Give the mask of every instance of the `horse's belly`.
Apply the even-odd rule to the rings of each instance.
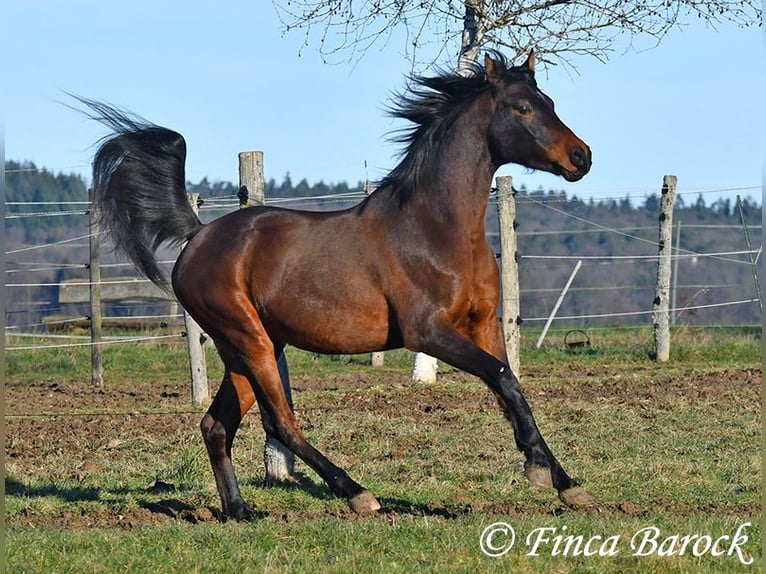
[[[276,340],[317,353],[334,354],[354,354],[380,350],[402,345],[396,328],[392,329],[389,320],[389,311],[384,298],[374,301],[372,297],[358,297],[338,298],[327,295],[323,297],[307,294],[302,297],[287,297],[273,302],[261,312],[268,333]]]

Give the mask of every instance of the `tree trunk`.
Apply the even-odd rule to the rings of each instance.
[[[465,76],[469,74],[478,58],[485,34],[485,22],[489,0],[466,0],[465,5],[464,28],[462,38],[462,44],[458,59],[458,73]],[[437,359],[423,353],[416,353],[414,361],[412,376],[412,382],[435,382],[437,371]]]
[[[489,4],[489,0],[466,0],[465,4],[464,27],[462,37],[462,43],[458,59],[458,73],[462,75],[468,75],[473,66],[478,59],[484,40],[486,29],[486,20]]]

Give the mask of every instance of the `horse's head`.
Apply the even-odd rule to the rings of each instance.
[[[493,162],[498,166],[508,163],[515,163],[534,169],[539,169],[563,176],[568,181],[577,181],[587,173],[591,166],[591,153],[589,147],[570,130],[556,115],[553,101],[538,89],[534,76],[535,53],[531,53],[525,63],[519,67],[507,68],[504,63],[487,55],[485,59],[485,73],[490,86],[495,107],[488,134],[490,150]]]

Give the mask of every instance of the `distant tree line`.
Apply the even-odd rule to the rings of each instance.
[[[294,184],[289,173],[287,173],[280,184],[272,178],[265,183],[265,198],[302,198],[321,197],[336,194],[343,194],[356,191],[363,192],[364,184],[360,182],[351,188],[346,182],[334,184],[327,184],[322,181],[310,185],[305,178]],[[189,193],[199,193],[201,198],[235,198],[239,188],[230,182],[217,182],[211,183],[204,177],[199,183],[188,182],[187,186]]]
[[[45,213],[40,217],[33,216],[7,220],[6,239],[24,243],[42,243],[62,239],[61,232],[70,229],[83,229],[83,220],[70,215],[52,216],[53,212],[87,211],[87,205],[71,203],[87,201],[87,185],[81,176],[74,174],[54,173],[31,162],[5,161],[6,202],[40,203],[36,205],[11,206],[6,214]],[[518,194],[521,203],[555,207],[572,215],[600,223],[627,225],[655,220],[659,210],[660,196],[655,192],[640,200],[628,197],[582,200],[575,195],[569,196],[565,191],[537,189],[531,192],[521,184]],[[734,202],[729,198],[717,199],[708,205],[702,193],[692,199],[680,193],[676,200],[675,213],[686,222],[716,224],[739,219],[739,213]],[[265,191],[266,198],[302,198],[323,197],[363,191],[364,185],[361,181],[352,186],[345,182],[327,184],[322,181],[310,185],[304,177],[296,185],[288,172],[279,184],[273,177],[267,181]],[[188,192],[199,193],[202,199],[236,198],[239,187],[230,182],[209,182],[206,177],[197,183],[187,182]],[[552,224],[563,225],[561,229],[578,226],[575,221],[557,218],[554,211],[542,211],[526,224],[534,228],[552,229]],[[761,205],[750,196],[742,199],[743,212],[749,225],[758,225],[761,220]],[[342,207],[347,203],[327,201],[328,208]]]
[[[526,317],[546,316],[575,262],[570,260],[536,260],[535,255],[560,256],[656,255],[659,200],[658,192],[642,198],[631,197],[584,200],[560,190],[530,190],[520,184],[517,195],[517,215],[521,261],[522,310]],[[45,244],[86,235],[88,222],[87,211],[87,202],[87,184],[80,175],[54,173],[29,162],[6,161],[6,202],[30,202],[38,205],[7,205],[6,216],[27,213],[28,217],[6,219],[6,251],[24,246]],[[599,314],[606,309],[629,310],[650,309],[657,262],[586,262],[558,314],[563,315]],[[680,248],[691,252],[704,253],[744,250],[745,246],[738,207],[729,197],[707,203],[703,194],[687,195],[678,193],[673,221],[682,225]],[[752,272],[747,265],[732,263],[723,259],[690,258],[679,261],[679,306],[742,300],[753,296]],[[308,198],[362,192],[364,184],[295,182],[287,173],[281,181],[267,180],[265,193],[267,198]],[[51,265],[87,262],[87,244],[83,241],[80,245],[20,253],[7,257],[8,270],[23,262],[44,260]],[[685,314],[686,321],[717,322],[757,322],[752,305]],[[230,182],[211,182],[206,179],[187,183],[188,192],[199,193],[203,199],[237,199],[238,187]],[[55,286],[6,290],[8,309],[16,303],[44,300],[55,306],[57,295]],[[40,273],[13,273],[13,283],[55,282],[84,275],[82,269],[66,268]],[[761,246],[761,204],[746,196],[741,204],[755,247]],[[499,253],[499,232],[496,211],[490,207],[487,214],[487,230],[492,245]],[[348,201],[322,201],[321,209],[348,208]],[[649,321],[645,316],[616,321],[623,324]],[[115,274],[136,274],[132,269],[122,267]],[[51,313],[51,309],[40,307],[39,314]],[[14,324],[14,316],[6,316],[8,324]],[[59,211],[79,214],[55,215]],[[117,261],[107,254],[105,261]]]
[[[520,265],[521,307],[524,317],[547,317],[577,259],[582,256],[584,263],[557,316],[587,316],[608,313],[629,313],[651,309],[656,281],[656,262],[659,220],[660,194],[653,193],[639,201],[634,198],[592,200],[584,201],[563,192],[537,190],[529,192],[522,186],[517,195],[518,248],[522,257]],[[718,199],[707,205],[703,194],[675,196],[673,242],[675,247],[677,228],[682,227],[678,246],[686,256],[678,260],[676,308],[695,307],[752,299],[755,295],[752,271],[744,255],[704,257],[703,254],[743,251],[746,247],[739,211],[731,198]],[[761,323],[756,303],[687,310],[679,314],[679,324],[699,323],[720,324]],[[755,250],[762,244],[761,206],[750,197],[740,200]],[[608,325],[647,323],[650,317],[639,314],[599,319],[591,318],[570,322],[581,325],[603,324]],[[497,229],[497,216],[489,212],[486,225],[491,232]],[[587,259],[608,256],[636,256],[636,259]],[[537,255],[562,259],[536,259]],[[490,241],[494,243],[496,236],[490,233]]]
[[[41,213],[45,215],[6,220],[6,242],[11,241],[25,243],[45,243],[54,241],[62,238],[62,233],[76,227],[83,230],[88,218],[69,215],[49,216],[51,212],[87,211],[87,204],[72,205],[72,202],[83,202],[88,200],[86,184],[80,176],[73,174],[54,173],[44,169],[38,169],[33,162],[5,161],[5,170],[6,202],[15,202],[36,203],[37,205],[6,206],[6,217],[13,214],[30,213]]]

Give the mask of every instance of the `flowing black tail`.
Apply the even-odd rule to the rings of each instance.
[[[167,279],[157,260],[156,251],[163,242],[179,245],[194,236],[203,226],[187,200],[185,181],[186,143],[179,133],[157,126],[124,111],[103,103],[75,96],[78,100],[89,108],[88,116],[108,126],[115,133],[103,139],[93,161],[93,201],[98,211],[101,228],[109,234],[117,249],[125,253],[142,273],[155,284],[167,288]]]

